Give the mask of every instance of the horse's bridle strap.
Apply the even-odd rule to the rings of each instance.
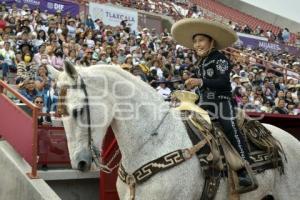
[[[212,139],[213,138],[209,137],[206,139],[201,141],[197,144],[193,146],[190,148],[177,150],[173,152],[166,154],[159,158],[149,162],[138,169],[132,174],[128,174],[125,170],[123,166],[124,165],[120,165],[118,173],[119,178],[125,183],[129,185],[141,184],[149,179],[154,175],[162,171],[176,166],[191,158],[197,152],[203,148],[208,141]]]
[[[99,161],[99,154],[94,146],[91,129],[91,118],[89,102],[89,98],[87,90],[86,85],[83,79],[79,74],[78,77],[79,79],[76,81],[80,81],[80,84],[70,85],[63,86],[63,87],[61,90],[59,97],[59,103],[58,110],[59,114],[64,115],[68,114],[67,111],[65,104],[65,99],[67,92],[68,89],[81,89],[83,92],[85,96],[84,99],[85,106],[87,114],[87,122],[88,128],[87,126],[88,136],[88,146],[92,156],[92,162],[93,162],[97,165],[95,166],[99,166],[98,159]]]

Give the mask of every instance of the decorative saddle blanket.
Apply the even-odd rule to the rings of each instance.
[[[213,122],[212,125],[208,124],[200,115],[192,111],[181,111],[183,121],[188,131],[189,136],[194,145],[195,144],[204,139],[209,135],[214,138],[211,142],[206,144],[197,154],[202,168],[205,173],[206,180],[202,195],[201,200],[213,200],[219,185],[220,178],[228,176],[228,165],[233,166],[235,165],[235,158],[230,161],[225,159],[227,156],[223,153],[228,151],[222,146],[219,138],[226,137],[222,130],[221,126],[217,122]],[[266,170],[277,168],[282,174],[284,171],[282,159],[280,155],[284,155],[280,144],[262,124],[257,121],[244,120],[240,127],[239,127],[246,140],[247,146],[250,153],[250,159],[252,160],[251,169],[255,174],[260,173]]]

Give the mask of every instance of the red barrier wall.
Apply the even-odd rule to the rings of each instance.
[[[39,157],[38,164],[41,165],[53,166],[70,167],[70,161],[66,137],[65,132],[63,127],[43,127],[39,126],[38,129],[38,153]]]
[[[101,171],[100,174],[100,199],[103,200],[119,200],[116,188],[117,173],[117,169],[116,169],[110,174],[108,174]],[[118,147],[117,143],[114,136],[113,132],[111,128],[109,128],[106,135],[103,146],[103,156],[102,161],[103,163],[107,163],[111,158],[114,154]],[[119,154],[118,157],[111,163],[110,167],[115,165],[116,163],[120,161],[121,157]]]
[[[3,94],[0,94],[0,135],[11,144],[20,155],[25,158],[26,161],[33,167],[32,149],[33,145],[33,128],[32,126],[33,122],[31,117],[18,107],[16,107],[14,103]]]
[[[258,120],[262,123],[264,123],[271,124],[280,128],[288,132],[299,140],[300,140],[300,116],[287,115],[279,114],[275,114],[257,113],[249,113],[251,112],[247,113],[250,117],[257,118],[262,118]]]

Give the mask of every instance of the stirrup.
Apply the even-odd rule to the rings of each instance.
[[[252,183],[250,186],[241,186],[238,184],[236,189],[234,190],[240,194],[249,192],[257,189],[258,188],[258,184],[256,179],[254,175],[252,170],[248,164],[244,164],[246,165],[244,166],[249,177]]]

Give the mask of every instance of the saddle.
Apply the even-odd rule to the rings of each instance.
[[[257,121],[253,121],[242,118],[238,121],[239,128],[244,136],[250,153],[250,158],[252,162],[251,166],[242,159],[234,148],[227,139],[225,134],[224,134],[221,126],[218,122],[208,121],[203,110],[195,109],[197,107],[194,103],[197,95],[186,91],[182,91],[175,94],[177,98],[183,102],[177,109],[181,111],[181,116],[191,140],[195,144],[208,137],[214,138],[203,148],[197,154],[201,166],[205,175],[205,184],[202,193],[201,200],[210,200],[214,199],[218,189],[221,178],[228,177],[229,187],[229,199],[239,194],[251,191],[257,188],[256,180],[254,175],[265,171],[265,170],[277,168],[282,174],[284,171],[281,155],[285,156],[280,144],[262,124]],[[252,186],[248,188],[241,188],[238,184],[238,177],[236,172],[244,167],[252,180]],[[240,112],[239,116],[243,116]]]

